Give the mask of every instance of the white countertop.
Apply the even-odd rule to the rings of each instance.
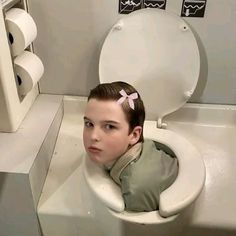
[[[0,172],[28,173],[33,163],[46,136],[47,132],[49,128],[52,123],[56,113],[61,103],[63,96],[57,95],[44,95],[39,95],[24,119],[22,123],[17,131],[13,133],[0,133]]]
[[[206,168],[206,180],[204,189],[200,195],[191,211],[189,222],[189,227],[201,227],[217,229],[225,229],[232,230],[236,233],[236,173],[235,169],[236,163],[236,106],[198,105],[193,105],[189,104],[172,116],[165,120],[168,124],[168,128],[177,132],[191,141],[198,149],[203,157]],[[53,224],[49,215],[65,215],[78,218],[77,224],[80,224],[82,218],[93,221],[97,218],[94,205],[94,200],[84,181],[81,167],[82,159],[82,155],[84,151],[82,139],[83,121],[83,111],[86,102],[86,98],[76,97],[65,97],[65,112],[58,138],[54,154],[48,175],[38,207],[39,217],[43,228],[47,231],[44,227],[50,227],[50,222]],[[96,225],[93,229],[87,229],[96,231]],[[185,116],[185,120],[181,118]]]

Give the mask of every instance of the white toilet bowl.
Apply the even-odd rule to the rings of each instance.
[[[203,161],[200,154],[197,150],[187,139],[172,131],[162,122],[162,118],[166,115],[178,109],[186,103],[191,96],[196,86],[200,70],[200,60],[198,48],[195,37],[187,24],[181,18],[177,16],[158,9],[143,9],[130,14],[119,21],[110,31],[105,41],[101,52],[99,70],[100,80],[102,83],[115,81],[125,81],[133,85],[139,92],[143,99],[146,110],[147,118],[155,117],[155,121],[146,121],[144,127],[144,137],[162,143],[170,148],[177,155],[179,166],[179,173],[174,183],[160,195],[159,211],[148,212],[144,213],[131,213],[125,212],[125,208],[120,189],[107,174],[104,170],[85,158],[84,174],[88,184],[96,195],[106,206],[112,210],[115,216],[124,220],[138,223],[155,224],[173,220],[175,216],[196,200],[204,185],[205,179],[205,169]]]
[[[205,168],[200,154],[196,148],[187,140],[179,135],[170,130],[156,129],[156,122],[150,121],[146,121],[144,127],[144,137],[161,143],[169,147],[177,155],[179,166],[179,173],[174,183],[168,188],[160,194],[159,211],[140,213],[124,213],[125,207],[120,188],[111,178],[104,169],[95,164],[85,157],[85,161],[84,172],[87,183],[96,195],[106,206],[115,211],[114,215],[119,218],[128,221],[145,224],[158,224],[164,222],[173,220],[175,217],[168,218],[177,214],[178,214],[195,201],[204,186],[205,178]],[[168,217],[167,219],[163,219],[162,217]]]

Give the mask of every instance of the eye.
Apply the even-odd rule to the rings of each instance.
[[[113,125],[109,124],[105,124],[104,128],[107,130],[111,130],[117,128]]]
[[[93,124],[89,121],[84,121],[84,126],[88,128],[93,127]]]

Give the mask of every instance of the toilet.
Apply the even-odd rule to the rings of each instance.
[[[101,83],[106,83],[116,81],[124,81],[133,85],[139,92],[145,104],[147,121],[146,119],[144,126],[144,137],[164,144],[170,148],[176,154],[179,165],[179,172],[175,181],[171,186],[161,193],[159,207],[159,211],[135,213],[126,212],[120,189],[106,173],[104,170],[86,158],[84,164],[84,174],[87,182],[91,189],[95,194],[109,209],[114,216],[127,221],[145,224],[158,224],[169,221],[174,220],[178,215],[195,201],[204,187],[205,177],[205,167],[201,155],[193,144],[192,144],[184,137],[173,131],[168,129],[168,124],[163,123],[163,117],[181,108],[189,99],[193,93],[197,83],[200,71],[200,57],[197,42],[190,28],[182,18],[178,16],[159,9],[143,9],[134,12],[120,19],[112,28],[108,34],[102,47],[99,64],[99,74]]]

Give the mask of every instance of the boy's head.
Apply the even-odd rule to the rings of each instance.
[[[136,126],[141,126],[143,129],[143,126],[145,118],[145,110],[143,102],[139,94],[135,88],[129,84],[121,81],[116,82],[100,84],[90,91],[90,93],[88,97],[88,101],[93,98],[98,100],[105,101],[118,101],[121,97],[120,91],[123,90],[125,91],[127,95],[134,94],[132,93],[137,93],[138,95],[138,99],[133,100],[134,102],[134,109],[131,108],[128,102],[128,100],[125,100],[121,105],[122,108],[126,118],[129,125],[129,131],[131,132],[134,128]],[[144,140],[143,139],[143,131],[140,136],[139,142]]]
[[[138,142],[143,141],[143,126],[145,118],[145,111],[143,103],[136,89],[127,83],[118,81],[119,82],[100,84],[91,91],[88,98],[88,101],[85,113],[84,140],[85,149],[90,156],[96,156],[103,153],[103,161],[95,157],[92,159],[103,164],[113,161],[126,152],[128,148]],[[137,98],[129,99],[121,94],[122,92],[128,96],[132,94],[137,96]],[[100,138],[104,141],[99,143]],[[104,149],[104,152],[100,151]]]

